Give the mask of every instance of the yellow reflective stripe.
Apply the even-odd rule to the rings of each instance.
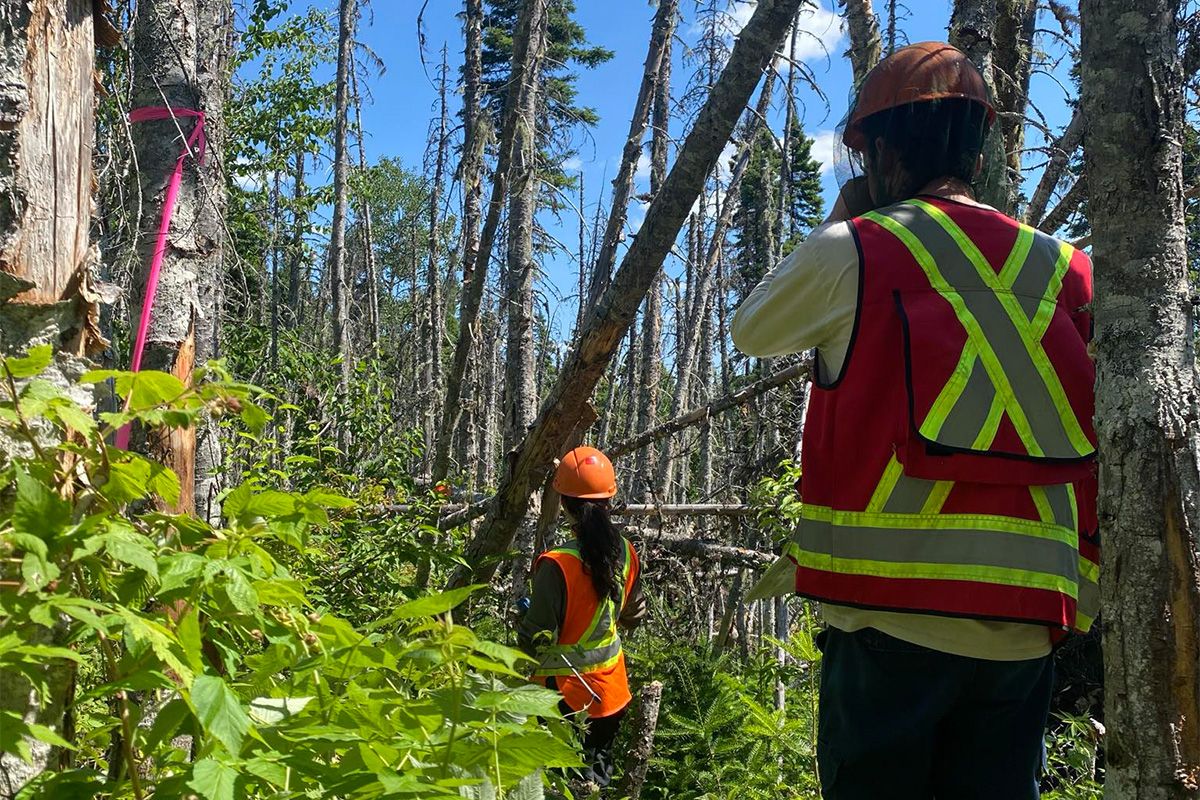
[[[974,243],[948,215],[938,207],[923,200],[915,199],[912,203],[923,210],[946,230],[972,264],[987,287],[993,291],[1013,324],[1026,347],[1036,370],[1040,374],[1060,417],[1069,441],[1080,455],[1091,453],[1093,449],[1080,426],[1056,372],[1050,363],[1040,340],[1055,308],[1055,302],[1049,298],[1056,297],[1061,289],[1062,279],[1068,268],[1073,249],[1065,243],[1060,243],[1059,256],[1054,269],[1054,277],[1042,298],[1037,314],[1032,322],[1028,321],[1009,285],[1003,285],[990,265]],[[1039,447],[1037,452],[1030,450],[1032,455],[1043,455]]]
[[[1091,628],[1094,622],[1093,618],[1081,612],[1077,608],[1074,626],[1076,630],[1082,633],[1087,633]]]
[[[1055,523],[1055,515],[1048,498],[1044,487],[1039,485],[1029,486],[1029,491],[1039,515],[1040,519],[1045,523]]]
[[[954,486],[954,481],[941,480],[936,482],[934,487],[921,510],[921,515],[936,514],[940,514],[943,506],[950,492]]]
[[[800,549],[798,563],[809,568],[838,573],[893,578],[952,580],[971,581],[1056,591],[1076,599],[1078,592],[1077,582],[1061,576],[1011,568],[987,566],[912,562],[888,562],[865,559],[852,559],[811,552]]]
[[[873,211],[863,216],[878,224],[901,240],[925,273],[931,284],[952,307],[959,321],[966,331],[970,341],[974,342],[984,366],[998,393],[1002,396],[1004,405],[1022,442],[1031,455],[1040,456],[1044,453],[1033,435],[1032,430],[1022,408],[1017,401],[1014,391],[999,359],[992,348],[979,323],[967,308],[961,296],[947,281],[938,269],[932,256],[922,242],[911,232],[901,224],[890,218]],[[988,272],[995,278],[989,267]]]
[[[1017,238],[998,276],[999,284],[1008,289],[1011,289],[1027,258],[1034,241],[1034,230],[1026,225],[1020,223]]]
[[[803,518],[821,522],[827,522],[836,526],[868,527],[903,530],[932,530],[947,529],[1001,531],[1012,534],[1024,535],[1061,542],[1073,547],[1077,546],[1077,535],[1075,531],[1056,525],[1037,521],[997,515],[956,513],[931,516],[882,512],[859,512],[835,510],[828,507],[806,504],[802,511]]]
[[[1079,531],[1079,507],[1074,484],[1066,484],[1067,491],[1072,512],[1074,530]]]
[[[958,362],[921,425],[921,432],[926,438],[935,440],[966,387],[977,355],[977,349],[969,338],[964,346]]]
[[[866,509],[869,512],[876,512],[882,509],[890,497],[902,473],[902,468],[894,453],[890,459]]]
[[[569,676],[574,675],[576,671],[581,675],[586,675],[608,669],[615,665],[622,655],[618,650],[617,654],[602,662],[580,666],[573,670],[570,666],[556,667],[537,667],[532,674],[536,676]]]
[[[993,398],[988,414],[980,431],[972,445],[973,449],[983,449],[991,445],[994,440],[1003,416],[1004,408],[1000,397],[997,393]]]
[[[1086,580],[1097,584],[1099,583],[1100,567],[1097,563],[1093,562],[1081,555],[1079,559],[1079,573],[1081,580]]]

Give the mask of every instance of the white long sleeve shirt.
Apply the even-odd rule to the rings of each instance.
[[[834,378],[841,372],[853,331],[858,299],[859,256],[849,222],[834,222],[819,227],[760,282],[736,311],[730,328],[735,347],[753,357],[776,357],[817,348],[819,369],[824,380]],[[821,606],[827,624],[850,633],[869,626],[902,640],[947,653],[991,660],[1012,661],[1044,657],[1050,650],[1049,630],[1043,626],[858,609],[825,603]]]

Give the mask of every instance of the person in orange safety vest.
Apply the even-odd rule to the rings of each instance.
[[[609,501],[617,492],[614,469],[608,458],[593,447],[576,447],[560,461],[552,486],[559,493],[575,539],[540,555],[536,561],[530,606],[518,625],[518,644],[539,662],[531,679],[561,693],[560,711],[584,721],[585,779],[603,787],[610,783],[613,771],[612,747],[631,697],[618,627],[631,629],[639,625],[646,611],[641,589],[638,557],[631,543],[621,535],[610,519]]]
[[[1071,631],[1087,631],[1098,611],[1099,539],[1095,502],[1094,366],[1089,356],[1092,268],[1086,253],[976,200],[973,185],[980,175],[994,112],[983,77],[965,54],[944,42],[925,42],[902,48],[878,64],[861,83],[841,136],[850,163],[864,170],[845,184],[830,217],[760,282],[736,312],[730,331],[740,351],[763,359],[816,349],[815,373],[802,442],[801,519],[783,554],[749,597],[792,592],[820,601],[824,622],[817,750],[822,794],[827,800],[1032,800],[1038,796],[1045,727],[1052,690],[1052,645]]]

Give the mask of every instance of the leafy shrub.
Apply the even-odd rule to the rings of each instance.
[[[353,503],[329,490],[281,491],[250,478],[224,497],[222,526],[168,511],[182,495],[179,480],[170,470],[137,454],[110,449],[104,441],[121,424],[186,427],[207,413],[236,414],[252,432],[268,424],[253,388],[231,382],[217,366],[189,389],[167,374],[95,372],[82,377],[85,384],[113,380],[126,409],[95,420],[59,387],[37,377],[52,359],[47,346],[1,362],[0,438],[16,442],[0,465],[0,548],[6,584],[0,598],[0,670],[24,676],[43,705],[67,691],[59,675],[76,686],[69,710],[74,730],[35,723],[9,709],[0,710],[0,751],[29,758],[30,739],[52,744],[64,756],[23,791],[21,798],[126,797],[282,798],[303,797],[460,797],[465,788],[487,781],[503,793],[540,767],[577,764],[569,728],[556,711],[558,695],[522,682],[522,654],[478,637],[445,614],[478,587],[408,600],[361,627],[313,603],[310,578],[287,567],[310,554],[312,534]]]

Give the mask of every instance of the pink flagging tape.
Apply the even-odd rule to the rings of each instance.
[[[144,107],[130,111],[129,122],[136,123],[182,118],[196,118],[196,123],[178,157],[167,186],[157,237],[150,264],[139,323],[134,342],[130,370],[136,372],[140,370],[143,353],[157,291],[159,278],[167,244],[167,239],[182,178],[185,159],[194,151],[198,161],[203,161],[206,145],[204,112],[191,109],[164,107]],[[127,450],[130,434],[130,426],[126,425],[116,432],[116,447]]]

